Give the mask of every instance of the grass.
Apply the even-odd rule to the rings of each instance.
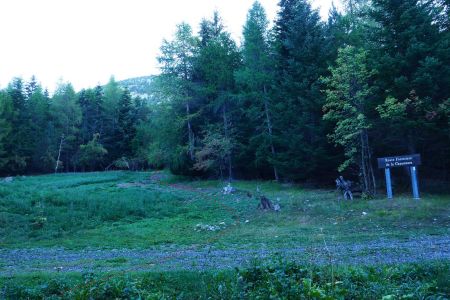
[[[448,236],[450,225],[450,195],[424,194],[421,201],[412,200],[409,195],[399,195],[391,202],[382,197],[344,202],[337,201],[337,195],[333,190],[307,188],[295,185],[281,185],[273,182],[245,181],[234,181],[237,192],[231,195],[221,194],[225,183],[218,181],[194,181],[170,175],[166,172],[107,172],[18,177],[11,183],[0,183],[0,249],[16,249],[50,247],[63,247],[69,249],[134,249],[161,248],[174,246],[191,247],[213,246],[217,248],[269,248],[323,246],[324,242],[362,243],[366,241],[416,238],[428,236]],[[321,265],[297,265],[281,260],[257,264],[247,270],[150,272],[68,273],[19,273],[11,277],[0,275],[0,299],[226,299],[429,299],[447,299],[450,293],[450,266],[448,261],[418,264],[380,265],[370,267]],[[110,267],[121,268],[136,263],[128,258],[120,257],[91,261],[95,271]],[[281,213],[257,211],[258,195],[262,194],[281,205]],[[0,267],[8,264],[0,261]],[[247,197],[249,191],[254,197]]]
[[[20,248],[61,246],[72,249],[95,248],[148,248],[167,244],[190,245],[214,245],[218,247],[260,246],[277,247],[283,245],[308,245],[322,242],[324,233],[328,239],[338,242],[348,242],[378,239],[396,239],[429,235],[448,235],[450,226],[450,195],[424,195],[421,201],[412,200],[409,196],[398,196],[392,202],[381,197],[368,200],[358,200],[351,202],[338,202],[334,190],[311,190],[296,186],[284,186],[272,182],[240,181],[233,183],[239,191],[232,195],[222,195],[221,190],[225,183],[217,181],[190,181],[163,173],[107,172],[102,173],[66,174],[25,177],[16,177],[13,183],[0,185],[0,245],[4,248]],[[281,213],[262,212],[256,209],[259,200],[247,197],[246,192],[255,194],[257,186],[269,198],[281,204]],[[217,225],[225,223],[218,231],[195,230],[197,224]],[[155,175],[158,180],[151,180]]]
[[[187,272],[111,274],[66,274],[62,275],[30,274],[10,279],[3,278],[2,291],[3,299],[386,299],[446,299],[450,292],[450,264],[410,265],[370,267],[343,267],[332,270],[326,267],[316,267],[306,268],[293,264],[280,261],[266,267],[254,266],[246,270],[195,273]]]

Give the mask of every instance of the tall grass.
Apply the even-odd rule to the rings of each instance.
[[[450,227],[450,197],[445,195],[424,195],[420,202],[401,195],[390,202],[382,197],[374,199],[339,202],[335,193],[329,190],[310,190],[297,186],[283,186],[272,182],[240,181],[232,183],[239,191],[232,195],[222,195],[221,190],[224,183],[217,181],[190,181],[163,173],[159,181],[153,181],[154,173],[108,172],[104,173],[64,174],[42,176],[16,177],[12,184],[0,183],[0,245],[13,248],[44,246],[61,246],[79,248],[88,247],[145,247],[168,243],[186,245],[212,243],[218,246],[265,245],[272,247],[316,243],[321,244],[323,239],[317,236],[323,232],[328,238],[344,242],[371,240],[378,238],[399,238],[422,235],[446,235]],[[281,205],[281,213],[257,211],[257,186],[260,192]],[[227,225],[220,232],[194,231],[197,224],[217,225],[222,222]],[[253,197],[249,198],[247,192],[253,193]]]

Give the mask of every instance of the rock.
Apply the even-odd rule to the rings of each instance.
[[[230,184],[229,182],[227,186],[223,188],[223,194],[226,195],[231,194],[236,191],[235,190],[231,185],[231,182]]]
[[[279,204],[274,204],[274,208],[273,206],[274,211],[279,212],[280,212],[281,208]]]
[[[10,183],[14,181],[14,178],[12,177],[7,177],[2,180],[6,183]]]

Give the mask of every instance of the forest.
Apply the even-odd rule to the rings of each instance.
[[[450,180],[450,0],[347,0],[342,11],[333,8],[325,22],[307,0],[280,0],[277,18],[270,23],[261,4],[256,1],[249,11],[243,30],[242,43],[237,43],[231,36],[217,11],[201,22],[196,34],[191,25],[182,22],[174,30],[174,35],[162,42],[159,58],[160,74],[152,79],[152,95],[148,98],[134,96],[112,77],[108,84],[78,91],[68,82],[60,82],[52,95],[34,77],[28,80],[14,78],[6,88],[0,90],[0,176],[64,172],[98,171],[124,169],[168,168],[175,174],[207,178],[241,179],[269,179],[285,182],[332,182],[338,173],[360,181],[363,191],[374,194],[381,174],[375,169],[376,157],[418,153],[422,155],[421,177],[445,182]]]

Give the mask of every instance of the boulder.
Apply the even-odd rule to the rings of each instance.
[[[14,179],[13,177],[7,177],[2,180],[6,183],[11,183],[15,180]]]

